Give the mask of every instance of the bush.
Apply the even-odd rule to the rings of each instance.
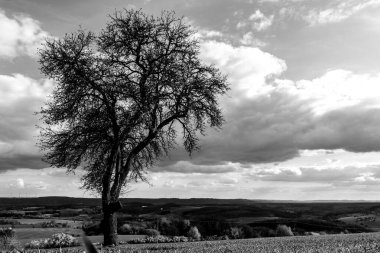
[[[20,243],[14,238],[15,234],[14,230],[11,228],[0,228],[0,250],[12,251],[20,247]]]
[[[265,227],[253,227],[252,229],[254,234],[258,235],[255,237],[274,237],[276,236],[276,232],[273,230],[269,228]]]
[[[151,237],[153,236],[148,236],[144,238],[140,238],[127,241],[129,242],[127,243],[134,244],[155,243],[168,243],[183,242],[187,242],[188,240],[188,238],[183,236],[175,236],[172,238],[171,238],[167,236],[158,235],[158,236]]]
[[[199,240],[201,239],[201,235],[196,226],[194,226],[190,228],[188,232],[188,237],[195,240]]]
[[[238,227],[231,227],[229,233],[230,238],[235,239],[240,239],[244,237],[243,234],[242,229]]]
[[[154,229],[145,229],[145,233],[148,237],[149,236],[155,237],[160,235],[160,232],[158,230]]]
[[[205,238],[205,240],[210,241],[216,241],[225,240],[229,240],[229,239],[228,235],[216,236],[218,235],[212,235],[214,236],[209,236]]]
[[[79,246],[80,244],[77,239],[70,235],[62,233],[57,233],[59,234],[53,234],[51,238],[47,239],[38,240],[34,240],[29,243],[26,244],[25,248],[37,249],[58,248],[66,247]]]
[[[94,235],[98,235],[102,233],[101,226],[99,222],[87,222],[82,224],[82,229],[85,233],[85,234],[89,236]]]
[[[253,230],[254,229],[250,226],[245,224],[241,228],[243,234],[243,238],[255,238],[260,237],[260,235],[257,231]]]
[[[5,238],[14,237],[15,233],[13,229],[10,227],[8,228],[0,228],[0,238]]]
[[[173,239],[173,242],[188,242],[188,238],[184,236],[175,236],[171,239]]]
[[[121,225],[118,229],[118,233],[121,234],[131,235],[136,234],[145,234],[146,226],[147,228],[146,224],[142,223],[143,224],[137,223],[133,223],[131,224],[125,224]]]
[[[118,233],[122,234],[129,235],[133,234],[133,230],[131,225],[129,224],[123,224],[119,229]]]
[[[294,236],[293,232],[292,232],[291,228],[285,225],[278,225],[276,229],[276,236]]]

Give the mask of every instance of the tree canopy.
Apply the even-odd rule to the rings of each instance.
[[[131,180],[144,179],[144,171],[152,165],[160,157],[165,155],[175,146],[177,137],[181,136],[186,150],[191,154],[198,146],[197,133],[203,134],[207,126],[221,128],[223,118],[218,102],[218,97],[226,93],[228,86],[226,79],[215,67],[202,63],[199,58],[199,42],[194,35],[194,31],[172,12],[164,12],[158,17],[148,15],[139,10],[124,10],[113,14],[103,30],[96,34],[82,29],[61,39],[51,39],[46,41],[44,48],[39,51],[41,72],[55,81],[55,87],[49,102],[40,111],[42,120],[40,144],[45,154],[44,159],[52,165],[58,167],[66,167],[69,172],[81,167],[85,172],[82,179],[84,188],[102,193],[103,209],[109,207],[116,202],[124,185]]]

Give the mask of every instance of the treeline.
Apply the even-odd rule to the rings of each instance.
[[[179,218],[159,217],[145,220],[143,219],[119,218],[118,222],[118,234],[132,235],[143,234],[150,236],[164,235],[167,236],[189,236],[189,231],[194,227],[202,239],[235,239],[252,238],[267,237],[300,235],[321,234],[353,233],[364,232],[371,232],[367,229],[359,226],[350,226],[341,222],[331,221],[324,221],[312,219],[281,219],[262,221],[249,224],[243,224],[231,222],[224,220],[191,220]],[[97,235],[102,233],[103,227],[102,222],[88,222],[83,224],[83,229],[87,235]]]
[[[229,222],[216,220],[217,221],[192,221],[185,219],[161,217],[160,218],[148,220],[133,220],[119,219],[118,224],[118,234],[132,235],[143,234],[150,236],[156,236],[160,235],[171,236],[184,236],[196,239],[220,240],[221,239],[237,239],[262,237],[285,236],[292,236],[294,235],[290,227],[280,224],[274,229],[262,226],[254,227],[244,224],[234,224]],[[90,221],[83,224],[83,229],[87,235],[97,235],[101,234],[103,230],[103,226],[102,222],[94,222]]]

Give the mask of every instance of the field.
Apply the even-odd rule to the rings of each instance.
[[[320,236],[307,236],[247,239],[238,240],[212,241],[181,243],[152,244],[132,245],[122,245],[113,249],[104,249],[100,252],[118,252],[135,253],[142,252],[146,253],[150,252],[161,253],[188,253],[192,252],[196,253],[243,252],[254,252],[293,253],[297,252],[302,253],[343,253],[354,252],[359,253],[364,252],[371,253],[380,252],[380,233],[371,233],[369,234],[330,235]],[[83,248],[77,248],[73,249],[52,250],[40,251],[42,252],[73,252],[71,253],[83,252]],[[35,250],[30,252],[39,252]]]
[[[339,218],[339,220],[344,222],[348,224],[355,225],[360,225],[364,227],[369,228],[375,231],[380,231],[380,216],[376,214],[364,215],[356,214],[358,215],[355,215]]]
[[[65,228],[15,228],[16,235],[16,239],[22,244],[20,245],[24,245],[32,240],[43,239],[50,238],[54,234],[58,233],[62,233],[77,235],[78,237],[82,235],[83,231],[79,229]],[[141,238],[146,237],[143,235],[119,235],[119,241],[127,241],[133,239]],[[97,243],[103,242],[103,235],[97,236],[88,236],[92,242]]]
[[[54,234],[64,232],[62,233],[72,234],[80,236],[82,234],[82,230],[78,229],[66,228],[15,228],[16,238],[23,245],[32,240],[49,238]]]
[[[154,230],[167,238],[174,236],[188,236],[191,227],[196,227],[199,235],[206,241],[185,243],[147,244],[128,244],[122,245],[109,252],[257,252],[380,252],[380,202],[283,202],[244,200],[198,199],[122,199],[123,206],[118,215],[118,224],[119,240],[124,242],[150,233]],[[16,239],[21,247],[32,240],[48,238],[57,233],[62,232],[78,237],[84,233],[94,242],[102,242],[102,235],[101,223],[102,215],[100,199],[92,199],[56,197],[46,197],[42,198],[0,198],[0,227],[13,227]],[[83,249],[77,248],[65,252],[83,252]],[[287,234],[277,228],[281,226],[286,227]],[[295,235],[287,238],[281,238],[282,235]],[[371,234],[363,234],[368,232],[378,232]],[[228,237],[232,240],[221,240]]]

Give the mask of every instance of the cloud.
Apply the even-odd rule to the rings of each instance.
[[[222,178],[216,182],[218,183],[225,186],[233,186],[239,183],[239,180],[236,178],[230,177],[226,178],[227,177],[223,178]]]
[[[331,70],[317,79],[296,81],[281,79],[281,75],[287,68],[285,61],[258,48],[245,46],[235,46],[213,40],[203,40],[200,47],[201,59],[205,62],[213,64],[226,74],[231,85],[231,92],[220,101],[226,122],[221,131],[207,130],[206,136],[200,137],[201,151],[189,158],[181,148],[174,150],[169,158],[163,160],[153,171],[158,172],[213,174],[234,172],[240,167],[255,163],[264,163],[285,161],[301,155],[301,150],[333,150],[340,149],[355,152],[363,152],[380,151],[380,132],[376,129],[380,125],[379,118],[374,116],[380,114],[380,100],[377,96],[379,92],[380,75],[357,74],[346,70]],[[39,121],[33,113],[39,109],[47,95],[51,92],[52,83],[45,80],[35,80],[19,74],[11,76],[0,74],[0,117],[5,120],[0,121],[0,167],[3,171],[18,168],[42,168],[47,165],[41,162],[39,153],[35,145],[35,138],[38,134],[34,126]]]
[[[311,26],[320,25],[331,23],[337,23],[342,21],[350,17],[360,11],[371,6],[375,6],[380,4],[379,0],[360,1],[354,0],[348,1],[342,1],[338,4],[329,8],[318,10],[314,9],[309,11],[308,15],[304,16],[305,21],[307,21]]]
[[[255,30],[260,31],[262,31],[268,29],[272,24],[274,16],[272,15],[268,17],[263,14],[260,10],[256,10],[256,12],[252,14],[249,18],[249,20],[253,22],[252,26]]]
[[[362,167],[350,166],[342,167],[318,168],[311,167],[305,168],[290,167],[276,168],[263,168],[250,171],[246,176],[252,179],[262,181],[286,182],[299,183],[321,183],[338,187],[343,187],[355,185],[372,185],[380,182],[380,173],[378,172],[380,165],[371,165]]]
[[[378,129],[380,118],[375,115],[380,115],[380,108],[364,108],[354,106],[356,107],[349,107],[329,112],[319,117],[314,118],[311,125],[301,134],[297,136],[298,145],[307,149],[343,149],[354,152],[363,152],[380,151],[380,134]]]
[[[242,21],[238,22],[237,26],[235,26],[239,29],[246,27],[250,25],[252,28],[253,29],[259,32],[267,29],[272,25],[273,21],[274,15],[269,16],[265,16],[258,8],[254,13],[249,16],[247,21]]]
[[[78,175],[64,173],[66,169],[60,168],[46,168],[42,169],[17,169],[5,171],[1,173],[0,182],[0,196],[20,196],[24,197],[45,196],[72,196],[83,197],[84,193],[79,188],[81,184]],[[60,172],[57,174],[54,172]]]
[[[214,64],[221,69],[224,74],[227,74],[232,85],[233,92],[239,92],[239,95],[233,94],[240,97],[241,96],[253,96],[259,94],[267,93],[270,87],[266,84],[266,80],[280,75],[287,69],[286,64],[283,60],[263,51],[258,48],[245,46],[235,47],[227,43],[214,41],[207,41],[202,43],[200,51],[202,60],[208,63]]]
[[[266,46],[266,43],[256,38],[255,37],[252,32],[248,32],[243,35],[244,36],[240,39],[240,43],[245,46],[258,47],[262,47]]]
[[[38,117],[34,113],[39,110],[52,88],[52,82],[47,80],[35,80],[20,74],[15,74],[11,76],[5,75],[0,75],[0,166],[0,171],[18,168],[39,168],[46,167],[46,164],[42,162],[38,149],[35,145],[38,132],[35,126],[38,122]]]
[[[198,28],[197,31],[198,32],[194,35],[198,38],[204,40],[208,39],[219,38],[223,37],[223,33],[219,31],[214,30],[202,29]]]
[[[153,173],[154,172],[171,172],[186,173],[184,174],[191,173],[213,174],[218,173],[226,173],[236,171],[237,167],[238,166],[231,163],[229,163],[216,165],[214,164],[209,165],[193,164],[189,162],[185,161],[181,161],[165,166],[159,166],[152,168]]]
[[[17,183],[16,184],[18,188],[24,188],[25,187],[24,180],[21,178],[17,178],[16,182],[17,180]]]
[[[350,71],[339,69],[328,71],[321,77],[310,80],[302,80],[294,82],[287,80],[278,80],[277,84],[284,87],[288,91],[298,96],[302,99],[309,102],[316,114],[322,114],[337,109],[353,106],[360,104],[368,107],[380,105],[378,94],[380,94],[380,88],[378,84],[380,80],[380,74],[356,74]]]
[[[379,85],[380,81],[380,75],[357,74],[346,70],[333,70],[326,72],[323,76],[310,80],[295,81],[280,79],[281,74],[287,69],[284,61],[257,48],[249,47],[234,47],[226,43],[213,41],[204,41],[201,47],[201,56],[204,61],[213,64],[226,74],[231,85],[231,91],[221,102],[226,122],[221,131],[208,130],[205,137],[201,137],[201,143],[202,150],[198,153],[193,154],[191,160],[185,155],[181,154],[181,150],[174,151],[172,157],[179,160],[190,160],[193,164],[214,165],[223,162],[231,162],[245,164],[284,161],[299,156],[301,150],[333,150],[340,149],[355,152],[363,152],[380,151],[380,132],[376,130],[380,124],[380,118],[373,115],[380,115]]]
[[[49,37],[49,34],[41,28],[39,22],[25,15],[15,15],[11,17],[7,17],[4,11],[0,9],[0,58],[12,59],[18,56],[26,56],[35,57],[37,48],[39,47],[46,37]]]

